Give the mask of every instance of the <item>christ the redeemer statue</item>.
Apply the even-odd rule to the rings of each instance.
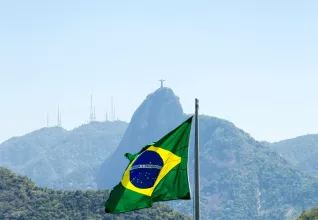
[[[158,81],[162,82],[161,83],[161,88],[163,88],[163,82],[166,81],[162,79]]]

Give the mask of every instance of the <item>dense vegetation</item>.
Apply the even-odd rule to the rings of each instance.
[[[11,220],[15,219],[24,220],[49,220],[61,219],[65,220],[70,219],[82,220],[114,219],[118,220],[123,219],[154,220],[167,220],[190,219],[189,217],[173,211],[172,209],[167,206],[157,203],[152,208],[131,212],[114,215],[106,214],[104,211],[104,204],[110,191],[103,190],[91,191],[93,190],[81,191],[77,190],[73,191],[54,190],[46,188],[37,187],[31,180],[25,177],[18,176],[14,174],[7,169],[0,167],[0,220]]]
[[[314,207],[316,208],[313,208],[307,211],[302,212],[302,214],[297,218],[294,220],[318,220],[318,207]]]
[[[92,122],[89,124],[83,125],[71,131],[67,131],[58,127],[43,128],[21,137],[12,138],[0,145],[0,165],[10,169],[16,173],[27,176],[33,180],[40,186],[61,189],[96,189],[95,176],[100,164],[114,151],[127,127],[127,123],[119,121],[113,122]]]
[[[310,135],[306,135],[270,144],[268,145],[280,154],[287,160],[296,168],[303,171],[311,174],[317,176],[318,174],[318,134],[311,134]]]

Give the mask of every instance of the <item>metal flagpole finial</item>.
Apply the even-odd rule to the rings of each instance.
[[[196,97],[195,99],[195,108],[198,109],[199,107],[199,101]]]

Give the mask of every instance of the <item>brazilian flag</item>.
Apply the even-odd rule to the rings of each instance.
[[[105,204],[105,213],[115,213],[126,212],[151,207],[154,202],[183,199],[183,200],[190,200],[190,191],[188,179],[187,165],[188,161],[188,149],[191,126],[193,115],[191,117],[158,141],[147,145],[138,153],[133,155],[128,153],[125,154],[126,158],[131,160],[123,175],[121,182],[112,190],[108,199]]]

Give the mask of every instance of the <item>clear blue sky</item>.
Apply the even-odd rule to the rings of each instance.
[[[56,124],[57,106],[61,107],[63,128],[70,129],[87,122],[89,115],[89,99],[92,92],[98,120],[103,120],[105,107],[110,107],[110,96],[114,96],[116,111],[119,119],[129,121],[134,111],[147,95],[159,87],[158,79],[163,78],[167,80],[165,84],[173,89],[180,98],[185,111],[189,113],[193,112],[194,98],[200,98],[200,109],[202,113],[230,120],[259,140],[275,141],[309,133],[318,133],[318,5],[317,1],[281,0],[257,1],[253,0],[197,1],[178,0],[144,1],[101,1],[57,0],[53,1],[32,0],[28,1],[0,1],[0,142],[14,136],[22,135],[46,125],[46,114],[49,113],[51,124]]]

